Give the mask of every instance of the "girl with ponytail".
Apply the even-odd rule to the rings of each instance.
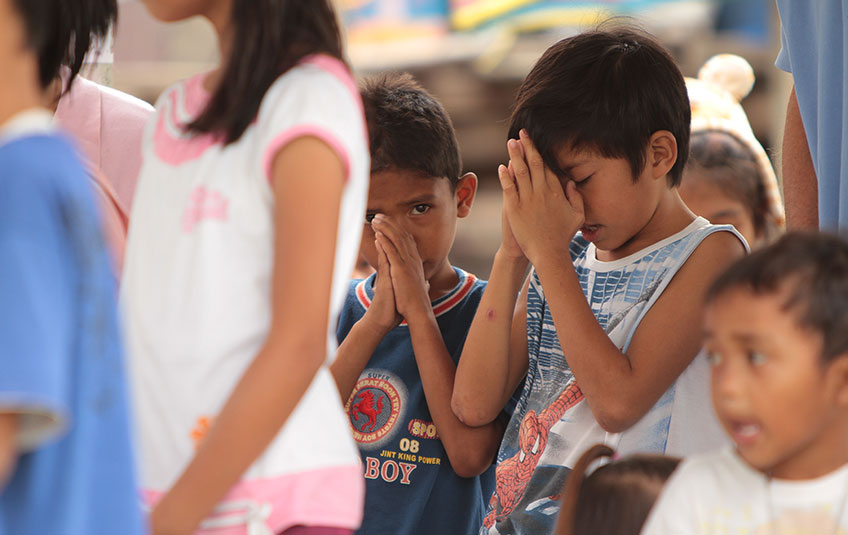
[[[335,323],[358,252],[368,186],[369,156],[362,107],[353,78],[342,58],[341,38],[330,0],[144,0],[152,15],[163,21],[178,21],[200,14],[211,22],[219,38],[221,65],[216,70],[177,83],[162,94],[144,140],[142,168],[134,202],[121,289],[134,389],[145,498],[152,509],[153,534],[345,534],[357,528],[362,516],[363,480],[357,452],[328,366],[335,353]]]
[[[663,486],[678,464],[680,459],[656,455],[634,455],[619,460],[609,446],[599,444],[591,447],[579,458],[564,486],[561,507],[556,530],[556,535],[638,535]],[[589,467],[604,461],[610,461],[587,475]]]

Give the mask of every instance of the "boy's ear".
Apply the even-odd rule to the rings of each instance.
[[[478,180],[476,174],[469,172],[463,175],[458,181],[455,190],[455,197],[457,204],[457,217],[464,218],[469,214],[477,192]]]
[[[649,141],[648,148],[648,155],[646,163],[650,167],[653,179],[664,178],[670,171],[676,162],[678,154],[676,138],[670,131],[664,130],[659,130],[652,135]]]

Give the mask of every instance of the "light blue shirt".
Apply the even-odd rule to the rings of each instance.
[[[848,234],[848,116],[848,80],[848,0],[776,0],[781,22],[782,48],[775,63],[778,67],[793,74],[796,94],[813,162],[818,179],[819,220],[821,229]]]
[[[54,534],[59,535],[140,535],[144,532],[131,449],[123,360],[117,324],[114,281],[88,181],[69,143],[54,134],[37,134],[0,142],[0,342],[0,409],[21,414],[19,442],[22,450],[7,486],[0,489],[0,535]]]

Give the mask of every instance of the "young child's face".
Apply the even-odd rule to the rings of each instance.
[[[568,176],[559,178],[564,189],[568,180],[574,180],[583,199],[585,214],[585,223],[581,230],[583,237],[602,251],[616,252],[649,225],[659,200],[659,187],[665,188],[665,179],[659,184],[649,176],[648,166],[634,182],[630,163],[622,158],[606,158],[592,151],[561,149],[557,154],[559,167],[567,172]]]
[[[424,275],[427,280],[450,269],[448,254],[454,241],[457,218],[467,216],[462,199],[468,195],[466,178],[461,179],[453,193],[448,179],[423,177],[413,172],[393,169],[372,174],[361,248],[361,253],[372,267],[377,267],[377,255],[374,232],[369,222],[375,214],[382,214],[397,224],[413,237],[423,263]]]
[[[752,214],[742,202],[728,196],[716,185],[703,176],[701,170],[687,168],[684,172],[684,178],[679,188],[679,193],[684,202],[692,212],[705,218],[714,224],[729,224],[735,227],[752,247],[759,239]]]
[[[788,293],[784,291],[759,296],[742,287],[723,293],[707,307],[705,318],[705,348],[712,367],[712,397],[717,416],[743,459],[755,469],[779,478],[804,479],[819,476],[842,464],[848,452],[844,451],[844,425],[836,425],[841,411],[837,401],[840,379],[821,358],[822,334],[801,327],[796,318],[797,311],[784,309]]]

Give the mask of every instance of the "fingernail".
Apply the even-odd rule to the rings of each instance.
[[[519,133],[520,136],[523,137],[527,137],[528,135],[527,130],[523,128],[522,128]]]
[[[508,144],[509,148],[516,149],[518,146],[518,141],[514,139],[510,139],[508,142]]]
[[[507,170],[506,166],[502,164],[499,164],[498,169],[498,171],[499,173],[504,172]]]

